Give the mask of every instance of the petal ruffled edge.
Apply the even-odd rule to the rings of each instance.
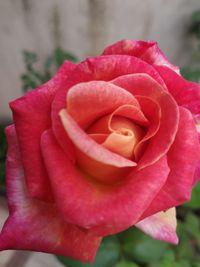
[[[173,70],[174,71],[179,74],[180,72],[179,68],[176,66],[172,65],[164,54],[160,49],[158,46],[157,42],[153,41],[149,41],[133,40],[124,39],[109,46],[104,50],[103,55],[109,55],[113,54],[118,55],[129,55],[137,57],[143,60],[152,65],[157,65],[166,66]]]
[[[138,222],[135,226],[141,230],[146,234],[151,236],[153,238],[159,240],[168,242],[174,244],[178,244],[178,237],[176,233],[177,222],[176,217],[176,212],[175,208],[172,208],[166,211],[162,211],[144,219],[143,220]]]
[[[57,90],[60,88],[61,84],[65,82],[69,74],[74,68],[76,65],[66,60],[51,80],[41,86],[40,87],[29,92],[25,95],[11,102],[10,104],[13,114],[14,121],[19,142],[20,151],[25,173],[25,177],[28,189],[32,197],[47,201],[52,202],[53,198],[49,184],[48,176],[45,168],[43,162],[40,149],[40,139],[42,132],[51,126],[51,105]]]
[[[124,230],[131,226],[137,222],[148,205],[155,197],[163,186],[168,176],[169,170],[167,163],[166,158],[161,159],[153,165],[140,171],[133,171],[122,183],[110,186],[97,182],[84,176],[80,171],[68,158],[58,145],[51,131],[50,129],[43,134],[41,142],[45,162],[51,181],[54,194],[58,208],[66,222],[78,225],[86,229],[96,235],[103,236],[116,233]]]
[[[88,262],[92,262],[102,239],[82,230],[75,225],[67,224],[61,217],[54,205],[37,200],[33,200],[29,195],[26,189],[24,178],[24,174],[18,144],[16,133],[14,126],[12,126],[7,128],[7,135],[9,146],[7,158],[7,189],[9,204],[10,215],[4,225],[0,235],[0,250],[14,249],[17,250],[30,250],[56,254],[77,259]]]

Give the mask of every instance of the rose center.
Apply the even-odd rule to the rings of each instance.
[[[97,121],[90,127],[87,129],[87,133],[97,142],[109,150],[122,156],[130,159],[134,159],[134,149],[140,140],[141,140],[145,133],[143,129],[135,123],[129,119],[119,116],[105,116]]]

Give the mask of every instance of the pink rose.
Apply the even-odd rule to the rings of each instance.
[[[51,80],[37,89],[10,103],[15,123],[6,129],[9,146],[7,161],[7,186],[10,215],[4,226],[0,236],[0,249],[25,249],[59,254],[89,262],[93,261],[102,237],[122,231],[134,225],[153,237],[177,244],[175,207],[188,200],[193,186],[199,177],[198,163],[200,156],[198,133],[196,129],[200,112],[200,90],[197,84],[184,80],[179,73],[179,69],[169,63],[155,42],[123,40],[106,48],[101,56],[88,59],[77,65],[66,61]]]

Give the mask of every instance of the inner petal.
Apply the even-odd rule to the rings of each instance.
[[[131,120],[127,118],[113,114],[104,117],[100,119],[90,127],[87,131],[91,138],[109,150],[126,158],[132,159],[134,156],[134,150],[137,145],[144,136],[145,132],[144,128],[138,125]]]
[[[116,153],[122,156],[127,158],[131,158],[133,157],[134,149],[140,140],[141,140],[145,133],[144,129],[136,124],[132,121],[126,118],[119,116],[113,116],[110,121],[108,126],[111,132],[110,134],[102,144],[105,147],[111,151]]]

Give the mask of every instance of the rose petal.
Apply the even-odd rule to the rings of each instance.
[[[104,50],[103,55],[112,55],[110,54],[119,55],[131,55],[142,59],[148,63],[152,65],[161,65],[166,66],[176,72],[179,73],[179,69],[178,67],[173,65],[169,62],[167,58],[159,48],[156,41],[142,41],[126,40],[122,40],[118,42],[117,42],[112,45],[109,46]]]
[[[148,144],[147,141],[155,135],[158,131],[160,127],[161,113],[161,109],[157,102],[153,101],[151,98],[143,96],[139,96],[135,97],[137,98],[140,104],[141,109],[147,118],[148,118],[149,126],[146,131],[146,134],[136,146],[134,152],[136,160],[137,161],[139,160],[147,145]]]
[[[73,225],[68,224],[61,219],[59,214],[56,210],[54,205],[40,201],[31,199],[28,194],[25,187],[23,169],[19,153],[18,145],[15,128],[12,126],[7,128],[7,134],[9,146],[7,161],[7,190],[9,203],[10,213],[9,217],[6,222],[0,235],[0,250],[11,249],[30,250],[58,254],[89,262],[93,261],[101,239],[93,236],[89,233],[84,232],[77,227]]]
[[[127,158],[131,159],[133,154],[133,150],[137,141],[133,133],[130,132],[129,135],[125,135],[116,133],[114,132],[109,135],[103,143],[102,145],[109,150],[113,152],[126,158]]]
[[[51,104],[56,92],[60,86],[62,82],[65,82],[67,76],[70,71],[74,68],[74,64],[66,61],[61,67],[56,74],[51,80],[40,87],[28,93],[24,96],[10,103],[11,108],[13,112],[14,119],[20,147],[25,174],[27,186],[30,193],[33,197],[50,201],[52,201],[51,189],[49,185],[48,177],[45,169],[43,163],[40,150],[40,137],[42,133],[45,129],[49,128],[51,124],[50,116],[51,112]]]
[[[170,168],[170,172],[169,176],[165,185],[153,201],[143,216],[143,218],[147,217],[155,213],[181,204],[184,202],[189,200],[193,185],[193,179],[195,171],[200,155],[198,136],[196,131],[194,121],[191,114],[187,109],[180,107],[180,118],[178,130],[175,140],[173,144],[168,153],[168,163]]]
[[[124,117],[129,119],[134,123],[138,124],[145,127],[145,126],[149,126],[149,122],[148,120],[142,112],[140,107],[138,108],[132,105],[122,105],[113,112],[110,117],[110,122],[111,122],[113,117],[115,116],[119,116]]]
[[[104,133],[108,134],[108,133],[112,132],[112,130],[111,123],[114,117],[117,116],[123,117],[129,119],[130,119],[130,123],[135,123],[145,127],[148,126],[149,126],[149,122],[147,118],[144,115],[140,108],[138,108],[132,105],[122,105],[114,111],[109,115],[103,117],[93,123],[93,124],[85,131],[90,134],[95,133]]]
[[[50,130],[46,131],[42,137],[42,149],[47,169],[49,174],[57,205],[63,217],[67,222],[75,224],[87,229],[94,228],[90,230],[99,235],[105,235],[118,232],[127,228],[137,222],[146,207],[160,190],[167,178],[169,171],[166,159],[163,158],[155,164],[140,171],[134,171],[122,183],[110,186],[99,183],[93,180],[87,179],[80,172],[69,160],[62,150],[57,144]]]
[[[200,114],[200,85],[196,83],[189,81],[186,80],[182,77],[167,67],[162,66],[158,66],[157,69],[165,81],[166,84],[169,91],[173,96],[177,102],[179,106],[182,106],[188,109],[194,114]]]
[[[138,222],[135,226],[141,230],[146,234],[147,234],[156,239],[172,243],[173,244],[178,244],[178,237],[176,233],[177,222],[176,217],[176,212],[175,208],[172,208],[164,212],[163,211],[155,214],[142,220]]]
[[[76,84],[83,82],[86,82],[94,80],[108,81],[113,79],[119,76],[132,73],[139,73],[144,72],[152,77],[159,83],[163,86],[165,85],[162,79],[156,70],[152,66],[141,60],[137,58],[129,56],[116,56],[110,55],[112,56],[102,56],[94,58],[90,58],[83,62],[77,65],[77,66],[71,74],[70,72],[70,79],[66,80],[57,92],[52,105],[52,126],[54,134],[56,137],[57,141],[68,156],[69,158],[73,159],[70,144],[69,138],[66,138],[66,134],[64,130],[59,117],[59,113],[61,109],[66,108],[66,96],[69,89]],[[70,146],[70,152],[68,151]]]
[[[152,137],[144,154],[138,163],[140,168],[143,168],[154,163],[161,157],[166,154],[174,140],[177,131],[179,118],[179,111],[176,103],[172,97],[154,80],[146,74],[133,74],[131,75],[125,75],[115,79],[112,82],[117,85],[123,87],[134,95],[145,96],[150,98],[157,102],[160,106],[162,115],[161,116],[159,129],[156,135]]]
[[[114,111],[114,110],[122,105],[127,104],[139,107],[139,105],[137,101],[132,94],[121,88],[110,83],[102,81],[92,81],[85,83],[80,83],[74,86],[68,91],[67,96],[67,110],[68,112],[78,124],[81,127],[85,129],[97,119]]]
[[[130,167],[138,165],[134,162],[109,151],[102,146],[98,144],[86,134],[66,111],[67,110],[62,110],[60,113],[61,119],[66,132],[76,147],[78,149],[84,153],[89,157],[98,161],[105,164],[117,167]]]
[[[111,151],[116,153],[124,157],[129,158],[133,158],[133,155],[134,149],[137,144],[142,138],[145,134],[145,131],[139,126],[130,120],[120,116],[113,116],[110,121],[110,123],[109,127],[111,130],[111,132],[106,139],[102,144],[105,147]]]

